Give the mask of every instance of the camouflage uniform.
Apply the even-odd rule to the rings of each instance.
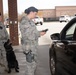
[[[22,18],[20,22],[20,28],[22,39],[21,40],[23,51],[27,53],[30,51],[28,50],[31,50],[33,55],[34,55],[34,60],[30,63],[26,61],[26,73],[25,71],[26,74],[24,75],[34,75],[35,69],[36,71],[37,61],[37,57],[38,43],[38,37],[40,36],[40,32],[38,31],[37,30],[34,22],[33,21],[28,19],[26,15],[25,17]]]
[[[4,46],[4,42],[6,42],[8,38],[8,34],[4,25],[0,22],[0,63],[4,64],[6,68],[7,64],[6,59],[6,56]]]

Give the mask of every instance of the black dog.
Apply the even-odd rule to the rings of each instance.
[[[18,72],[19,72],[18,68],[19,70],[18,61],[16,59],[16,58],[15,54],[13,50],[12,43],[10,43],[10,40],[6,40],[8,41],[4,43],[4,47],[6,51],[6,57],[8,64],[8,69],[9,67],[8,73],[11,73],[11,69],[14,68],[15,68],[15,71]]]

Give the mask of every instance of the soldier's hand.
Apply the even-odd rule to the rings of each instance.
[[[41,30],[40,35],[42,36],[47,33],[42,31]]]

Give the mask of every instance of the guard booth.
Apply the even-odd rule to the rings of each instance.
[[[9,31],[10,35],[9,33],[11,41],[14,46],[17,45],[19,45],[18,30],[18,20],[17,7],[17,0],[8,0],[8,10],[9,24]],[[3,0],[0,0],[0,11],[2,15],[1,18],[2,16],[2,23],[3,21]]]

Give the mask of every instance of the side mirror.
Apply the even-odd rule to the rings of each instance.
[[[58,33],[53,33],[55,34],[50,35],[51,39],[54,40],[60,40],[60,34]]]

